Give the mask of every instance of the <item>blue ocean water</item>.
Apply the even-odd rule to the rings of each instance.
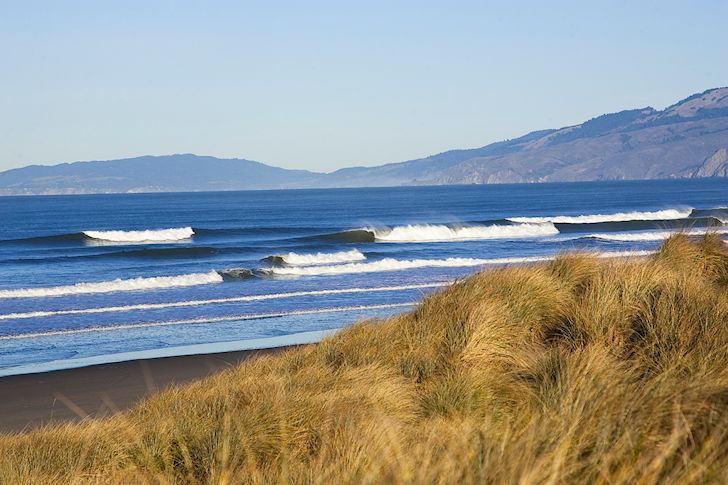
[[[31,371],[33,366],[96,357],[98,362],[119,353],[160,350],[192,345],[285,336],[320,330],[338,329],[359,319],[398,313],[440,286],[480,268],[542,260],[567,249],[598,251],[607,256],[654,250],[674,230],[703,231],[708,227],[728,232],[728,180],[721,179],[469,186],[66,196],[0,197],[0,374]]]

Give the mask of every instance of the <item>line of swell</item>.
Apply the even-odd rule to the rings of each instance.
[[[644,211],[624,212],[609,214],[592,214],[572,216],[562,215],[538,217],[517,217],[507,218],[509,221],[521,223],[544,223],[548,222],[566,224],[574,223],[578,224],[583,223],[620,222],[640,220],[661,220],[682,219],[690,217],[693,212],[693,208],[685,208],[683,209],[669,209],[654,211]]]
[[[286,312],[252,314],[218,317],[206,317],[194,319],[154,322],[146,322],[130,323],[107,326],[99,326],[29,333],[13,335],[0,335],[0,340],[14,340],[67,335],[125,330],[154,327],[212,323],[232,321],[253,320],[272,318],[342,312],[371,310],[414,306],[416,302],[401,303],[324,308],[308,310],[297,310]]]
[[[70,242],[78,243],[88,238],[84,234],[79,232],[79,233],[60,234],[41,236],[36,236],[24,238],[6,239],[0,240],[0,243],[5,244],[16,244],[20,243],[39,244],[51,242],[62,243],[72,243]]]
[[[207,273],[195,273],[172,276],[146,277],[127,279],[118,279],[109,281],[80,283],[69,285],[50,287],[27,288],[0,290],[0,299],[17,298],[53,297],[80,294],[106,293],[192,286],[219,283],[223,281],[222,276],[213,270]]]
[[[186,246],[188,247],[150,248],[132,250],[112,251],[87,254],[77,254],[57,256],[45,256],[10,259],[2,260],[14,263],[36,264],[39,262],[54,262],[88,260],[105,259],[120,259],[124,258],[137,259],[193,258],[201,256],[207,256],[229,251],[228,248],[219,248],[207,246]],[[242,247],[233,249],[241,251],[247,250],[249,248]]]
[[[707,217],[702,217],[662,220],[643,220],[617,221],[586,223],[554,223],[562,234],[574,233],[595,232],[601,233],[606,232],[640,231],[657,230],[677,230],[699,228],[708,228],[722,225],[724,223],[718,218],[713,216]]]
[[[717,208],[703,209],[694,209],[690,217],[713,217],[720,220],[724,223],[728,223],[728,207],[715,207]]]
[[[607,241],[638,242],[661,241],[675,234],[683,234],[689,236],[701,236],[707,233],[724,234],[728,234],[728,229],[721,229],[718,230],[666,231],[641,232],[631,233],[596,233],[580,237],[579,239],[598,239]]]
[[[429,283],[383,287],[334,289],[302,291],[271,294],[252,295],[215,299],[182,301],[178,302],[140,304],[120,306],[50,311],[40,311],[4,314],[0,314],[0,320],[33,318],[63,315],[73,315],[107,313],[123,312],[139,310],[150,310],[185,307],[201,306],[215,304],[257,301],[291,298],[305,296],[318,296],[348,294],[401,291],[419,289],[438,288],[450,284],[450,282]]]

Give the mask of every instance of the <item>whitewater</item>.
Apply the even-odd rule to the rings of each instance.
[[[622,212],[607,214],[589,214],[573,216],[562,215],[541,217],[509,217],[507,220],[520,223],[549,223],[576,224],[614,222],[639,221],[656,220],[671,220],[688,218],[692,212],[692,208],[684,209],[667,209],[655,211],[644,211]]]
[[[156,229],[130,231],[117,230],[103,231],[83,231],[84,235],[89,238],[109,242],[137,244],[148,243],[157,243],[187,240],[194,235],[194,230],[190,227],[184,227],[180,228]]]
[[[343,251],[331,253],[320,253],[311,254],[290,252],[286,254],[275,255],[271,258],[279,258],[284,264],[292,266],[304,266],[326,264],[358,261],[362,261],[367,258],[358,249],[353,249],[348,251]]]
[[[211,271],[207,273],[196,273],[173,276],[145,277],[96,282],[85,282],[69,285],[50,287],[26,288],[0,290],[0,299],[20,298],[55,297],[70,295],[122,292],[149,290],[220,283],[224,280],[217,272]]]
[[[439,268],[472,267],[491,265],[502,265],[534,263],[553,260],[556,255],[546,255],[542,256],[493,258],[457,258],[401,260],[390,258],[368,263],[353,263],[323,266],[280,268],[273,268],[266,270],[269,274],[281,276],[321,276],[360,273],[370,273],[396,271],[401,271],[420,268]],[[608,258],[625,257],[639,257],[651,254],[651,251],[616,251],[595,254],[599,257]]]
[[[440,242],[464,240],[475,240],[521,238],[538,237],[559,234],[558,229],[550,222],[530,223],[507,225],[481,225],[455,226],[428,224],[398,226],[388,229],[377,229],[367,228],[366,230],[373,233],[376,241],[383,242],[409,242],[413,243],[422,242]]]

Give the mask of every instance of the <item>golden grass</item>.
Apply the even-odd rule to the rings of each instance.
[[[155,395],[131,410],[108,419],[52,427],[0,438],[0,483],[267,483],[290,482],[321,483],[483,483],[602,483],[728,483],[728,252],[720,238],[710,233],[696,243],[681,234],[668,239],[655,256],[640,260],[603,260],[587,255],[564,255],[545,265],[483,271],[425,299],[413,312],[381,321],[361,322],[316,345],[256,359],[202,381]]]

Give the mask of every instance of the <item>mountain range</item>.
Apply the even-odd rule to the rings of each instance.
[[[245,159],[226,159],[188,154],[140,157],[127,159],[66,163],[50,166],[34,165],[0,172],[0,195],[108,193],[233,190],[256,189],[386,186],[446,184],[482,184],[709,177],[728,177],[728,86],[695,94],[661,111],[648,107],[601,115],[578,125],[532,132],[521,137],[473,149],[453,150],[424,158],[372,167],[351,167],[328,173],[284,169]]]

